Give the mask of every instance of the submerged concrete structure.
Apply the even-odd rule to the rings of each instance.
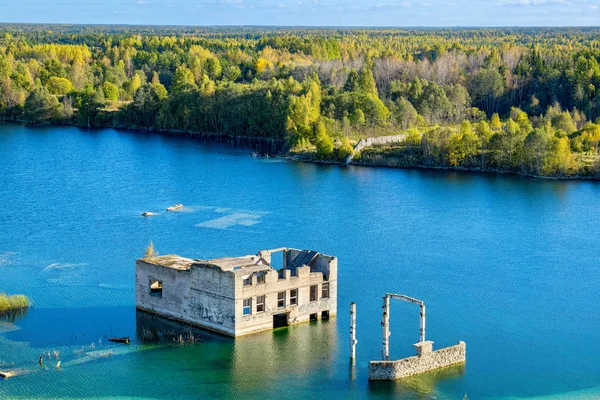
[[[466,359],[466,343],[461,341],[456,345],[433,351],[433,342],[427,341],[415,344],[418,355],[402,359],[389,361],[385,360],[379,361],[371,361],[369,365],[369,380],[397,380],[411,376],[432,371],[437,369],[444,368],[456,365],[464,364]]]
[[[382,336],[382,361],[371,361],[369,365],[369,380],[396,380],[423,373],[438,369],[466,363],[466,343],[461,341],[457,345],[433,351],[433,341],[425,341],[425,330],[426,322],[425,305],[423,301],[403,295],[393,294],[388,293],[383,297]],[[419,305],[420,309],[420,323],[419,342],[413,345],[416,347],[416,356],[393,361],[389,361],[389,323],[390,299],[395,299]]]
[[[317,319],[333,317],[337,312],[337,258],[309,250],[281,248],[272,250],[263,250],[254,255],[206,260],[192,259],[171,255],[144,258],[136,260],[136,305],[139,309],[234,337]],[[277,255],[281,256],[280,268],[273,267],[272,259]]]

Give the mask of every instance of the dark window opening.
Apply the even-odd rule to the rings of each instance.
[[[256,311],[257,313],[266,311],[265,310],[265,297],[264,295],[262,296],[257,296],[256,305]]]
[[[314,286],[310,286],[310,301],[317,301],[318,299],[318,294],[317,296],[318,290],[318,285],[312,285]]]
[[[266,273],[264,272],[262,272],[257,274],[257,284],[260,284],[265,283],[266,279]]]
[[[322,293],[321,297],[324,298],[329,298],[329,283],[323,283],[322,286]]]
[[[278,300],[277,305],[278,308],[285,308],[286,304],[286,292],[279,292],[277,296],[278,296]]]
[[[163,289],[162,282],[160,281],[151,279],[150,282],[150,295],[156,297],[162,297]]]
[[[294,289],[290,290],[290,305],[292,305],[293,306],[298,304],[298,291],[297,289]]]
[[[252,284],[252,275],[249,276],[244,278],[243,281],[243,286],[251,286]]]
[[[329,311],[322,311],[321,316],[322,319],[324,320],[328,320],[329,318]]]
[[[283,314],[277,314],[273,315],[273,328],[276,328],[285,327],[289,325],[288,319],[289,315],[285,313]]]
[[[316,313],[312,314],[310,314],[309,320],[312,321],[317,321],[318,319],[318,314]]]

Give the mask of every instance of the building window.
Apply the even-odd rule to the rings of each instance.
[[[322,292],[321,297],[324,298],[329,298],[329,283],[323,283],[322,286]]]
[[[262,273],[257,274],[257,284],[260,284],[265,283],[266,273],[262,272]]]
[[[252,275],[249,275],[243,279],[243,286],[252,286]]]
[[[317,301],[318,299],[318,285],[312,285],[314,286],[310,286],[310,301]]]
[[[151,279],[150,282],[150,295],[156,297],[162,297],[163,288],[162,283],[161,281]]]
[[[257,296],[256,301],[256,311],[257,313],[266,311],[265,310],[265,297],[264,295],[262,296]]]
[[[243,300],[243,315],[251,315],[252,313],[252,299],[250,298]]]
[[[291,290],[290,291],[290,305],[297,305],[298,303],[298,291],[297,289],[293,289]]]
[[[277,296],[278,296],[277,304],[278,308],[285,308],[286,304],[286,292],[279,292]]]

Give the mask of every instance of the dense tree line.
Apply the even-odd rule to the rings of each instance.
[[[514,107],[507,119],[502,121],[497,113],[490,120],[482,119],[478,122],[463,121],[459,126],[446,126],[427,128],[423,131],[414,128],[408,129],[408,140],[400,145],[364,149],[356,161],[372,164],[407,167],[460,167],[475,170],[507,172],[536,176],[550,176],[563,177],[574,176],[600,178],[600,160],[597,156],[598,143],[600,139],[600,125],[587,122],[578,130],[576,120],[582,115],[560,110],[559,106],[549,107],[547,112],[535,120],[535,128],[525,112]]]
[[[121,27],[101,26],[1,25],[0,30],[0,116],[5,119],[42,123],[47,122],[162,130],[200,132],[285,140],[292,152],[312,154],[323,159],[344,158],[352,151],[351,142],[365,136],[410,132],[411,142],[401,150],[405,160],[412,159],[423,165],[461,166],[549,175],[569,175],[596,168],[600,127],[600,43],[597,29],[451,29],[427,30],[268,28]]]

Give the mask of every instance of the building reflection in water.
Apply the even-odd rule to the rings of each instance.
[[[224,336],[205,330],[157,316],[144,311],[136,310],[136,340],[140,343],[170,343],[175,344],[182,340],[184,344],[196,343],[202,343],[219,340],[228,340]]]
[[[200,375],[195,378],[200,382],[208,378],[207,372],[221,384],[220,388],[225,394],[229,393],[235,398],[240,393],[261,393],[267,390],[279,390],[286,380],[305,381],[328,381],[334,379],[339,342],[335,319],[306,323],[241,337],[234,339],[170,320],[138,310],[136,316],[136,340],[141,343],[153,343],[157,342],[175,344],[181,339],[184,345],[185,357],[180,352],[171,354],[171,360],[178,359],[179,367],[187,371],[196,370]],[[194,345],[190,345],[190,337],[193,337]]]
[[[465,371],[465,366],[464,364],[436,370],[426,373],[406,378],[396,381],[369,381],[369,391],[375,395],[384,395],[392,393],[406,396],[406,398],[424,400],[426,399],[437,398],[438,393],[437,388],[438,384],[444,381],[455,379],[461,377]]]
[[[335,319],[302,324],[233,339],[201,329],[169,320],[141,311],[136,312],[136,338],[139,343],[152,343],[177,344],[181,338],[185,346],[173,346],[180,349],[169,353],[168,359],[163,359],[163,367],[176,366],[179,379],[191,388],[198,384],[199,390],[206,390],[206,383],[218,390],[220,395],[229,398],[255,398],[278,391],[301,395],[316,384],[337,386],[328,388],[331,394],[343,396],[346,390],[352,391],[356,384],[366,385],[367,373],[361,363],[352,366],[349,360],[339,360],[340,347],[348,342],[339,337]],[[464,375],[464,366],[456,366],[392,382],[368,382],[368,388],[374,398],[391,396],[404,399],[426,399],[437,398],[439,386]],[[194,344],[190,345],[191,336]]]
[[[330,320],[307,323],[237,338],[234,343],[234,348],[232,373],[234,381],[243,380],[245,386],[250,381],[254,381],[256,385],[261,385],[265,376],[275,377],[281,374],[288,374],[301,378],[310,375],[317,375],[324,378],[333,373],[335,360],[337,356],[338,339],[335,319]]]

